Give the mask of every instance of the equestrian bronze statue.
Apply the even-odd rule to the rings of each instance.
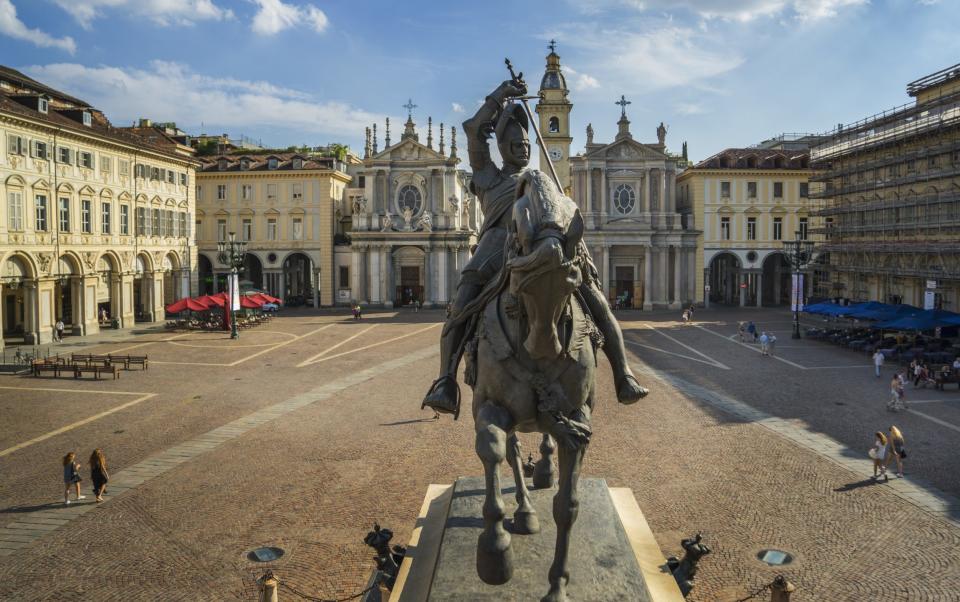
[[[540,171],[526,169],[530,154],[527,130],[532,119],[527,107],[512,100],[527,93],[521,76],[502,83],[487,99],[475,116],[464,123],[473,175],[472,189],[479,199],[485,216],[477,251],[463,271],[457,297],[443,331],[440,375],[422,404],[458,417],[460,402],[456,374],[461,355],[466,354],[466,383],[472,386],[477,452],[484,466],[486,486],[482,530],[477,543],[477,572],[484,582],[497,585],[510,581],[514,567],[510,533],[504,527],[504,506],[499,475],[500,462],[507,460],[515,478],[517,507],[510,532],[516,535],[537,533],[541,528],[524,479],[518,432],[542,432],[541,456],[534,475],[535,487],[552,487],[554,474],[559,478],[552,513],[558,531],[554,557],[549,573],[549,591],[542,601],[566,601],[570,532],[578,513],[577,484],[581,463],[591,436],[591,414],[595,399],[596,351],[603,349],[613,367],[617,396],[620,403],[634,403],[647,394],[627,367],[622,335],[600,288],[598,275],[583,240],[584,221],[575,203],[561,191],[555,179]],[[494,132],[504,164],[500,169],[492,162],[486,140]],[[556,470],[553,461],[554,451],[559,457]]]
[[[475,115],[462,124],[467,139],[469,160],[473,173],[471,190],[478,198],[484,217],[479,234],[479,242],[472,258],[463,269],[449,320],[442,330],[440,374],[422,403],[439,412],[453,414],[455,419],[459,416],[460,392],[456,377],[463,350],[469,334],[470,315],[463,315],[469,303],[476,298],[485,285],[500,272],[504,259],[504,247],[516,197],[517,180],[527,167],[530,159],[530,145],[528,135],[530,120],[522,105],[511,99],[524,97],[527,90],[522,78],[515,77],[504,82],[490,94]],[[622,403],[635,403],[647,393],[633,375],[627,363],[622,334],[601,289],[598,276],[585,245],[580,244],[587,265],[579,291],[604,339],[603,349],[611,363],[618,400]],[[491,133],[495,135],[504,166],[498,167],[492,160],[488,143]]]

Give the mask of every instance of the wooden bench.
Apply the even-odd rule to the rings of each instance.
[[[42,361],[35,361],[32,366],[33,370],[33,376],[37,377],[41,376],[41,372],[53,372],[55,377],[59,377],[63,366],[58,363],[53,363]]]
[[[123,364],[124,369],[129,370],[131,365],[139,365],[144,369],[148,369],[148,356],[144,355],[143,356],[123,355],[111,355],[113,354],[107,356],[111,364]]]
[[[104,374],[112,374],[114,379],[115,380],[119,378],[119,370],[118,366],[110,364],[106,365],[89,365],[75,364],[72,366],[75,378],[79,378],[85,373],[93,373],[95,378],[98,379]]]
[[[946,384],[957,384],[960,390],[960,373],[953,371],[947,374],[937,371],[934,376],[936,383],[936,389],[944,390]]]

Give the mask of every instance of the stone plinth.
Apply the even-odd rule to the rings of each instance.
[[[475,565],[477,537],[482,529],[483,477],[460,478],[452,487],[431,485],[392,596],[392,602],[447,602],[469,600],[525,601],[538,600],[548,591],[548,571],[553,558],[556,530],[552,515],[552,500],[556,490],[531,490],[532,500],[540,520],[541,532],[533,535],[512,535],[515,564],[513,579],[504,586],[491,586],[478,579]],[[585,601],[682,602],[683,598],[665,566],[665,561],[629,489],[609,489],[603,479],[582,479],[579,486],[580,512],[571,536],[570,579],[567,592],[570,600]],[[506,528],[510,530],[510,517],[516,506],[513,486],[502,491],[507,509]]]

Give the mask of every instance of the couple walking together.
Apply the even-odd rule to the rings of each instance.
[[[903,461],[907,456],[904,437],[897,426],[890,426],[887,436],[881,431],[876,431],[874,445],[869,452],[869,456],[873,459],[874,469],[873,479],[883,477],[885,481],[889,480],[887,473],[887,467],[891,460],[895,460],[897,467],[897,476],[903,478]]]
[[[64,504],[71,504],[70,495],[71,488],[75,490],[75,502],[86,498],[80,491],[80,485],[83,480],[80,471],[82,465],[76,461],[76,452],[69,452],[63,458],[63,478],[65,486],[64,497]],[[89,460],[94,495],[97,502],[103,502],[102,496],[105,492],[107,483],[109,479],[105,457],[101,449],[97,448],[92,453]]]

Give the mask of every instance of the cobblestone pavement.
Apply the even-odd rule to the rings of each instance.
[[[150,370],[125,372],[117,382],[1,376],[0,487],[0,600],[255,600],[254,578],[266,567],[249,561],[245,554],[262,544],[282,547],[287,553],[270,565],[284,582],[315,597],[344,597],[364,588],[373,564],[362,539],[375,520],[393,529],[400,544],[409,537],[427,485],[482,471],[473,450],[472,419],[432,421],[418,404],[435,371],[440,312],[383,312],[355,323],[340,312],[293,311],[233,342],[219,334],[176,335],[149,333],[133,341],[107,341],[93,351],[115,351],[135,345],[152,359]],[[691,601],[733,602],[783,571],[799,588],[794,601],[960,601],[957,507],[929,507],[957,496],[956,431],[921,416],[883,412],[883,386],[872,377],[866,358],[816,342],[790,342],[787,327],[776,325],[784,362],[767,358],[726,338],[747,312],[698,311],[698,327],[675,324],[673,314],[620,313],[637,369],[653,391],[645,401],[630,407],[616,405],[605,360],[599,372],[595,433],[583,472],[632,489],[665,553],[678,553],[680,539],[702,529],[714,552],[703,561]],[[84,462],[93,446],[103,446],[111,466],[111,493],[104,504],[61,504],[60,457],[73,448]],[[893,420],[904,429],[911,453],[905,481],[874,484],[863,460],[872,433]],[[956,393],[918,392],[912,397],[936,400],[914,407],[946,423],[960,424],[948,411]],[[756,552],[769,546],[791,552],[795,562],[778,570],[756,561]],[[748,314],[769,324],[789,320],[785,312]],[[523,445],[534,451],[537,439],[525,436]],[[111,413],[104,413],[147,395],[143,400]],[[906,492],[930,498],[909,501]]]

